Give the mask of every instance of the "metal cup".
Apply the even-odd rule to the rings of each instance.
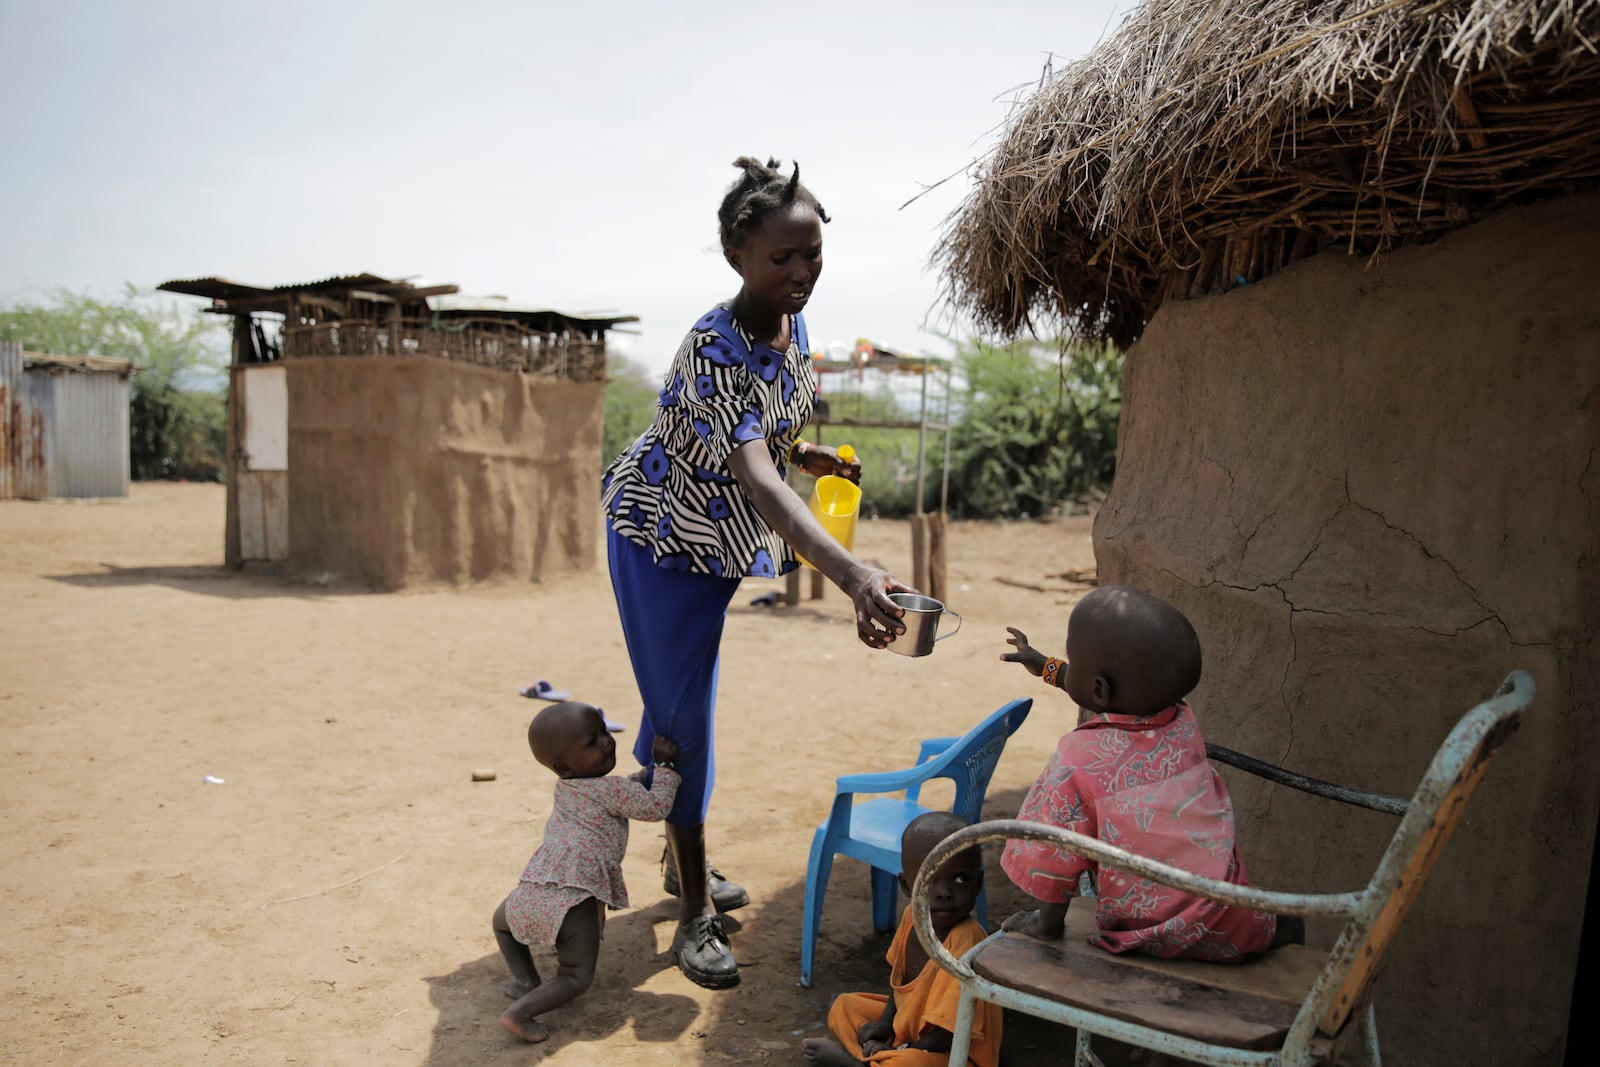
[[[906,628],[905,632],[887,646],[892,652],[909,657],[921,657],[932,653],[935,642],[958,633],[961,622],[961,615],[944,607],[941,601],[921,594],[893,593],[888,598],[903,610],[902,622]],[[938,635],[941,614],[949,614],[957,620],[957,627],[944,635]]]

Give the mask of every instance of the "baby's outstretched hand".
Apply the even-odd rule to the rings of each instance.
[[[674,763],[678,757],[679,749],[675,742],[663,736],[656,736],[652,743],[652,763]]]
[[[1020,663],[1032,674],[1037,677],[1042,676],[1046,661],[1046,657],[1031,646],[1025,634],[1017,628],[1007,627],[1010,636],[1006,642],[1016,649],[999,657],[1004,661]]]

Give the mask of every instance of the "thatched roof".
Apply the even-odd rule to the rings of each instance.
[[[1163,300],[1210,292],[1255,280],[1319,249],[1366,255],[1458,227],[1509,204],[1600,184],[1600,0],[1146,0],[1112,37],[1045,83],[1020,106],[1001,143],[979,167],[976,188],[949,221],[934,259],[944,270],[948,298],[984,326],[1009,336],[1034,326],[1130,343]]]

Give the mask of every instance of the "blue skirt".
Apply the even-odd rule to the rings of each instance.
[[[742,580],[666,569],[655,564],[651,551],[608,528],[608,556],[611,578],[632,668],[645,707],[633,754],[642,766],[651,766],[651,748],[656,735],[667,736],[679,746],[677,768],[684,779],[666,821],[678,827],[704,824],[715,774],[713,729],[720,643],[727,609]]]

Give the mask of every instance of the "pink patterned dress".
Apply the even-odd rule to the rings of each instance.
[[[681,779],[676,769],[656,766],[651,788],[644,787],[645,769],[628,776],[562,779],[558,782],[543,841],[526,866],[516,887],[505,901],[506,922],[516,940],[529,945],[552,945],[569,910],[592,897],[615,909],[629,906],[621,865],[628,844],[629,820],[662,821],[673,805]]]
[[[1202,737],[1188,702],[1181,702],[1151,717],[1103,714],[1065,735],[1024,802],[1017,818],[1055,825],[1207,877],[1239,885],[1249,882],[1235,843],[1233,807],[1224,783],[1207,757]],[[1041,843],[1012,840],[1003,853],[1002,866],[1014,883],[1039,901],[1060,902],[1076,895],[1081,873],[1095,872],[1098,895],[1094,944],[1114,953],[1140,952],[1162,957],[1234,962],[1269,947],[1276,929],[1275,915],[1223,905],[1110,868]]]

